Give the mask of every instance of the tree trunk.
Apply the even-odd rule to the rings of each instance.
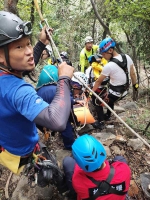
[[[4,0],[4,10],[7,11],[11,12],[17,15],[18,15],[17,6],[18,0]]]
[[[107,24],[109,25],[109,23],[106,24],[104,23],[97,10],[96,5],[93,0],[90,0],[94,11],[95,15],[100,23],[104,30],[104,34],[108,34],[111,38],[111,32],[108,25],[107,27]],[[118,43],[116,42],[116,47],[120,54],[121,51],[122,53],[122,51]],[[115,41],[117,41],[115,39],[113,38]]]

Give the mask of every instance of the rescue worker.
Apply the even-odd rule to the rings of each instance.
[[[58,73],[58,69],[56,66],[52,65],[46,65],[48,66],[44,66],[43,70],[42,70],[40,75],[39,78],[37,86],[37,94],[45,101],[49,104],[51,103],[54,98],[56,94],[57,84],[58,78],[59,80]],[[67,124],[65,130],[64,130],[60,132],[63,139],[63,141],[65,149],[70,150],[71,150],[71,147],[74,141],[75,133],[74,135],[73,127],[72,127],[70,119],[68,119]],[[37,126],[43,133],[43,127]],[[71,103],[73,106],[74,102],[73,98],[71,98],[71,99]]]
[[[99,77],[102,71],[104,66],[107,64],[107,60],[100,55],[100,54],[96,54],[91,56],[88,58],[89,64],[90,62],[90,66],[86,71],[86,75],[88,78],[88,84],[92,89],[95,82]],[[92,124],[94,128],[100,129],[101,131],[104,127],[104,122],[101,122],[101,109],[102,103],[93,95],[91,95],[92,101],[93,106],[94,104],[96,115],[97,113],[97,121],[96,121]],[[97,95],[98,95],[105,101],[107,101],[107,85],[109,81],[109,77],[106,77],[99,88],[95,91]]]
[[[97,139],[90,135],[84,134],[86,135],[81,136],[77,138],[72,146],[72,153],[73,157],[65,157],[63,161],[63,167],[67,184],[70,191],[68,195],[68,200],[125,200],[130,184],[131,172],[129,167],[126,162],[125,158],[121,156],[117,156],[111,161],[106,160],[106,152],[104,146]]]
[[[21,171],[23,166],[29,162],[28,158],[32,155],[39,138],[36,126],[36,124],[46,127],[54,131],[63,131],[66,127],[71,108],[70,95],[70,81],[73,74],[73,68],[64,62],[60,64],[58,69],[59,79],[57,83],[57,88],[56,95],[50,105],[38,96],[33,86],[25,82],[22,76],[23,71],[32,71],[38,61],[43,50],[48,43],[46,32],[46,25],[42,30],[40,37],[40,40],[34,48],[34,57],[33,54],[33,48],[31,44],[30,37],[32,30],[31,22],[24,22],[17,16],[12,13],[4,11],[0,11],[0,100],[1,104],[0,121],[0,163],[12,171],[17,174]]]
[[[79,71],[84,72],[85,72],[85,71],[90,65],[88,61],[89,56],[93,55],[94,53],[95,55],[98,49],[98,46],[97,45],[93,45],[93,38],[91,36],[87,36],[84,40],[85,44],[85,47],[81,50],[80,55],[80,60],[79,69],[80,67]]]
[[[116,44],[114,40],[111,38],[105,38],[99,45],[99,52],[108,62],[103,69],[100,76],[99,77],[96,81],[93,87],[93,91],[96,91],[97,89],[102,83],[105,78],[108,77],[110,78],[109,92],[108,97],[108,104],[113,111],[114,107],[114,103],[119,100],[123,98],[127,95],[130,83],[130,78],[131,78],[133,89],[136,90],[138,89],[137,79],[134,65],[132,60],[129,55],[125,54],[118,54],[116,50],[115,49]],[[107,108],[107,112],[104,116],[103,109],[103,107],[101,106],[100,116],[101,116],[100,122],[102,122],[105,120],[109,120],[111,115],[111,111]]]
[[[63,61],[65,61],[68,65],[72,66],[72,63],[69,59],[67,52],[64,51],[60,53],[60,57],[61,57]],[[59,58],[58,57],[57,61],[59,64],[61,62]]]

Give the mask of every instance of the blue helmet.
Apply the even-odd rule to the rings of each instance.
[[[77,139],[75,141],[72,146],[72,150],[73,156],[77,163],[84,171],[89,172],[95,171],[97,169],[102,165],[106,158],[106,152],[103,146],[97,139],[90,135],[86,134],[82,136],[81,136]]]
[[[111,38],[105,38],[99,45],[99,52],[100,54],[106,52],[111,48],[114,48],[116,45],[115,41]]]
[[[59,78],[58,75],[58,68],[54,65],[48,65],[44,66],[39,76],[38,85],[37,83],[37,88],[49,83],[57,82]]]
[[[88,61],[91,65],[93,62],[99,62],[102,57],[103,56],[99,54],[95,54],[88,57]]]

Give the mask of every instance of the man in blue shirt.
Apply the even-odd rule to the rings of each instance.
[[[18,169],[20,166],[21,159],[26,157],[33,152],[35,146],[39,139],[35,123],[55,131],[60,131],[65,130],[71,107],[70,96],[70,82],[73,72],[73,68],[65,63],[60,64],[58,70],[59,78],[55,97],[50,105],[38,96],[33,87],[22,79],[22,73],[25,71],[32,71],[34,68],[36,63],[40,57],[40,54],[48,43],[46,35],[46,27],[43,28],[40,36],[40,40],[35,47],[33,52],[33,48],[30,41],[31,27],[31,22],[23,22],[20,18],[13,14],[5,11],[0,11],[0,100],[1,104],[0,121],[0,164],[4,165],[15,173],[18,173]]]

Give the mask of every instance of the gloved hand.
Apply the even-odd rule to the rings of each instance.
[[[133,100],[133,101],[137,101],[138,99],[138,90],[139,86],[137,82],[136,84],[133,85],[133,98],[132,96]]]
[[[85,93],[85,95],[87,98],[91,98],[92,96],[92,92],[91,92],[87,90]]]
[[[139,86],[139,84],[137,83],[133,85],[133,88],[136,92],[138,90]]]
[[[64,175],[63,177],[62,177],[55,175],[53,177],[54,183],[53,181],[54,184],[57,188],[59,192],[59,193],[63,195],[65,193],[69,190],[66,183]]]

